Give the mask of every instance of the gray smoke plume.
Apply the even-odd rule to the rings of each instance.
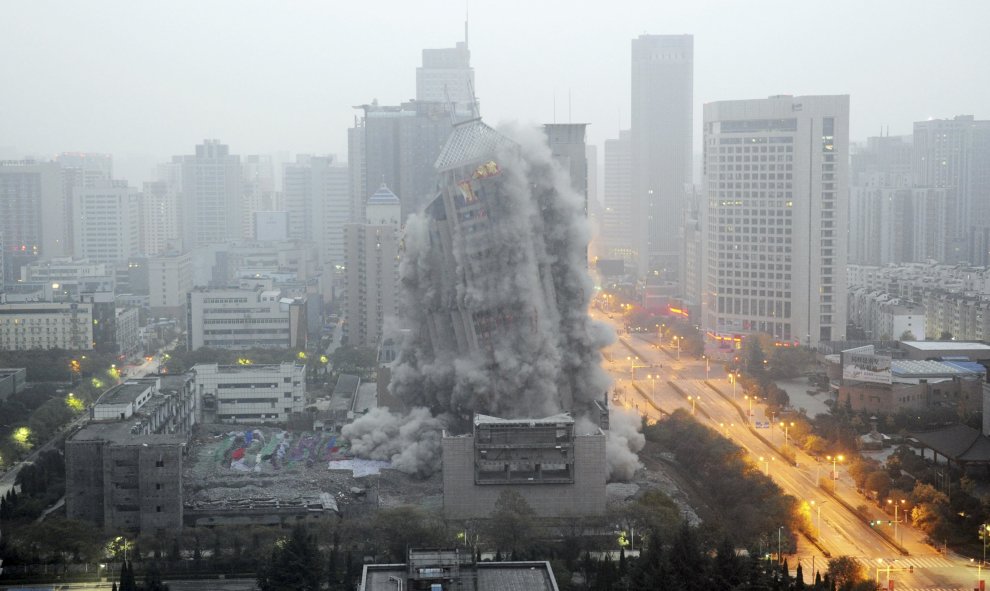
[[[464,199],[481,200],[484,209],[463,208],[478,217],[453,227],[451,205],[472,168],[441,171],[441,183],[447,191],[424,211],[407,219],[400,277],[404,289],[402,315],[409,332],[393,372],[389,391],[411,407],[424,407],[453,427],[466,429],[474,412],[507,418],[544,417],[568,410],[578,418],[594,412],[594,401],[603,399],[612,381],[601,365],[601,349],[616,338],[611,328],[590,318],[587,311],[593,286],[587,271],[586,251],[591,232],[584,212],[584,198],[572,189],[567,173],[554,159],[540,129],[504,125],[490,159],[498,167],[463,192]],[[362,451],[377,457],[393,456],[410,443],[372,434],[377,422],[392,434],[422,437],[402,427],[402,419],[380,412],[362,418]],[[630,477],[636,465],[615,446],[625,446],[635,461],[636,438],[622,425],[620,439],[610,442],[609,458],[616,460],[615,476]],[[416,445],[417,452],[402,456],[406,471],[425,473],[438,462],[426,454],[430,446]],[[463,323],[473,323],[480,345],[464,338]],[[479,123],[478,133],[498,134]],[[425,415],[417,415],[426,429]]]
[[[407,415],[392,414],[387,408],[375,408],[342,428],[342,436],[349,440],[354,455],[368,459],[390,461],[394,467],[406,473],[427,476],[439,469],[440,441],[443,423],[424,408],[415,408]]]
[[[645,446],[645,436],[640,432],[641,420],[638,414],[630,410],[619,408],[612,408],[610,414],[610,428],[606,445],[606,460],[608,464],[610,480],[629,480],[642,465],[636,454]]]

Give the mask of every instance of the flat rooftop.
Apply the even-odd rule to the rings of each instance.
[[[132,434],[130,429],[141,421],[136,417],[128,420],[109,422],[91,422],[71,437],[69,441],[106,441],[120,445],[184,444],[187,438],[182,434]]]
[[[125,383],[113,387],[105,392],[100,397],[97,404],[126,404],[134,401],[149,388],[150,383]]]
[[[951,362],[924,360],[891,360],[891,375],[898,377],[916,378],[939,377],[949,377],[971,375],[981,375],[986,373],[986,369],[979,364],[971,362]]]
[[[461,575],[454,585],[446,588],[454,588],[466,591],[558,591],[558,587],[547,562],[482,562],[475,565],[461,566],[460,571]],[[405,564],[390,564],[386,565],[365,565],[360,591],[396,591],[396,578],[406,582],[407,572]]]
[[[511,425],[554,425],[563,423],[568,424],[573,424],[574,420],[569,413],[561,413],[550,417],[540,418],[529,418],[507,419],[480,414],[476,414],[474,420],[474,425],[492,425],[496,424]]]
[[[901,342],[900,346],[904,348],[912,348],[923,351],[932,352],[970,350],[990,353],[990,345],[978,342],[940,341],[909,341],[905,342]]]

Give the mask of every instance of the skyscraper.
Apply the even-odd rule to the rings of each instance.
[[[126,181],[95,181],[92,187],[75,188],[73,192],[73,231],[75,256],[99,263],[116,263],[124,261],[138,253],[140,247],[139,228],[139,195],[129,188]]]
[[[962,115],[949,119],[936,119],[914,123],[914,150],[913,173],[916,187],[947,188],[952,209],[950,216],[953,233],[949,256],[956,261],[965,260],[973,264],[986,265],[990,262],[990,178],[990,120],[977,121],[972,115]]]
[[[603,235],[605,255],[610,258],[620,258],[630,263],[635,261],[633,236],[630,231],[632,227],[632,146],[629,130],[620,130],[618,139],[609,139],[604,142],[604,194]]]
[[[295,163],[286,163],[283,168],[283,204],[289,218],[288,227],[288,238],[315,242],[318,246],[321,265],[342,265],[344,257],[343,225],[353,220],[348,191],[349,166],[337,162],[334,156],[298,155]]]
[[[692,181],[693,66],[693,35],[642,35],[632,41],[632,94],[631,117],[632,167],[631,231],[640,275],[676,277],[679,255],[678,227],[680,222],[686,184]]]
[[[38,259],[65,256],[71,247],[66,243],[67,223],[63,189],[58,163],[28,161],[0,161],[0,233],[4,233],[7,281],[15,280],[19,275],[21,265]]]
[[[245,227],[243,220],[244,213],[240,157],[229,154],[229,147],[218,140],[205,140],[203,144],[197,145],[195,155],[175,156],[172,162],[181,165],[181,217],[183,248],[189,249],[210,244],[227,243],[242,238]]]
[[[702,302],[702,324],[709,333],[717,338],[765,332],[779,341],[811,344],[844,338],[846,319],[846,238],[844,232],[848,194],[848,152],[849,96],[777,96],[766,99],[716,102],[704,105],[704,188],[706,208],[703,230],[704,291]]]
[[[452,103],[458,113],[471,113],[474,108],[474,72],[470,64],[470,53],[467,40],[467,24],[465,24],[465,41],[456,43],[455,48],[424,49],[422,53],[422,66],[416,69],[416,101]]]
[[[381,339],[385,318],[396,316],[398,309],[399,286],[398,265],[400,237],[400,199],[383,184],[369,199],[366,207],[367,217],[364,223],[348,223],[343,228],[346,267],[345,276],[345,332],[351,345],[375,347]]]
[[[354,220],[364,220],[363,204],[381,182],[386,184],[401,198],[403,219],[420,209],[435,196],[437,189],[437,173],[432,166],[451,130],[452,122],[448,103],[415,101],[396,106],[381,106],[376,103],[361,106],[364,116],[349,133],[351,164],[356,162],[352,159],[357,156],[358,175],[352,179],[361,184],[353,186]]]

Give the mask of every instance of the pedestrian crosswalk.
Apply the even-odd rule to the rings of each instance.
[[[905,570],[912,570],[919,572],[925,569],[934,569],[959,567],[958,563],[941,556],[916,557],[911,556],[885,559],[881,571],[886,570],[886,561],[890,561],[891,569],[899,574]],[[821,556],[803,556],[796,562],[791,559],[789,565],[791,576],[795,576],[798,564],[800,563],[806,583],[813,583],[816,571],[823,574],[828,570],[828,559]],[[864,567],[864,571],[875,574],[878,568],[878,560],[864,557],[857,557],[856,560]],[[946,591],[950,589],[957,590],[957,587],[902,587],[898,586],[896,591]]]

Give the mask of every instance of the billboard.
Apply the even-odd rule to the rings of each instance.
[[[891,384],[891,357],[875,354],[874,347],[872,345],[848,350],[841,352],[842,364],[842,374],[843,380],[849,380],[881,384]]]

